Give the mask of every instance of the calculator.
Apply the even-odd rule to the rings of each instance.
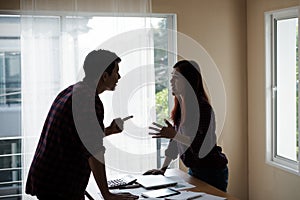
[[[119,187],[131,184],[133,183],[137,180],[134,176],[130,175],[125,175],[127,176],[122,176],[124,177],[114,179],[108,180],[108,188],[111,189],[119,188]]]

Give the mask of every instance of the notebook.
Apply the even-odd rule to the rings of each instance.
[[[173,186],[177,184],[177,181],[165,176],[161,175],[145,175],[137,177],[137,181],[135,181],[144,187],[144,188],[149,189],[154,189],[166,187]]]
[[[143,197],[150,198],[158,198],[167,197],[180,194],[180,192],[178,191],[167,188],[161,188],[161,189],[146,191],[148,192],[143,192],[142,195]]]

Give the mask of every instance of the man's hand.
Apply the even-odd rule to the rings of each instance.
[[[108,128],[110,133],[109,132],[109,136],[111,134],[119,133],[123,131],[123,127],[124,123],[122,119],[121,118],[117,118],[113,120]]]
[[[122,132],[124,127],[124,121],[125,121],[129,119],[133,118],[133,116],[129,116],[124,118],[123,119],[119,118],[114,119],[111,123],[109,127],[105,128],[105,134],[106,136]]]

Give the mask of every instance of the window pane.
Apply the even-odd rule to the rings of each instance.
[[[298,81],[297,72],[296,54],[297,40],[298,19],[295,18],[291,19],[277,20],[276,54],[277,74],[276,72],[277,90],[277,108],[276,106],[277,114],[277,133],[276,142],[277,146],[276,151],[276,155],[295,161],[299,160],[298,159],[297,154],[297,140],[296,136],[298,131],[297,124],[298,119],[297,116],[297,107],[298,89],[297,85]]]
[[[5,64],[6,92],[7,97],[6,98],[7,104],[13,104],[20,103],[21,101],[21,72],[20,53],[18,52],[7,52],[5,55]]]
[[[4,53],[0,53],[0,105],[3,104],[5,104],[6,100],[5,102],[5,68],[4,57]]]
[[[0,137],[0,184],[1,182],[0,189],[0,196],[5,195],[21,194],[21,180],[22,179],[21,174],[21,139],[1,139]]]

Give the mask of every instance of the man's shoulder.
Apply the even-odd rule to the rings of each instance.
[[[58,97],[60,96],[64,97],[62,96],[72,96],[73,93],[88,93],[89,88],[87,86],[84,82],[80,81],[81,82],[78,82],[74,84],[70,85],[61,91],[59,92]]]
[[[64,99],[68,99],[72,94],[73,89],[75,85],[74,83],[73,85],[71,85],[59,92],[59,93],[56,98],[56,100]]]
[[[71,89],[72,93],[75,94],[80,94],[89,95],[87,94],[94,96],[95,94],[95,89],[93,90],[90,85],[89,85],[86,83],[82,81],[80,81],[75,84],[70,86],[69,89]]]

